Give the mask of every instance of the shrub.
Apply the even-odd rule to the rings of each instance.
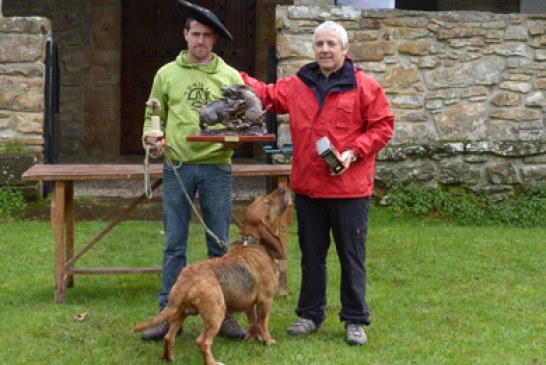
[[[24,210],[26,207],[26,202],[20,191],[8,186],[0,187],[0,216],[6,216],[13,212],[18,211]]]
[[[468,225],[491,225],[500,224],[521,227],[536,227],[546,225],[546,187],[530,187],[517,197],[501,199],[497,196],[473,194],[468,192],[458,193],[450,193],[438,188],[434,189],[413,185],[406,188],[395,186],[389,187],[380,204],[400,215],[411,215],[449,220],[459,224]]]
[[[6,143],[5,142],[4,148],[2,153],[5,154],[21,154],[25,152],[26,148],[25,144],[19,141],[10,141]]]

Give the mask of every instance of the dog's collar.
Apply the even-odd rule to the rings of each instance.
[[[247,246],[253,244],[260,244],[260,239],[256,237],[252,236],[241,236],[242,244],[243,246]]]

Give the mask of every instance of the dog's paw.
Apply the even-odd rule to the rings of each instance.
[[[260,339],[259,337],[254,334],[248,333],[247,333],[244,339],[244,341],[250,343],[255,342],[255,341]]]
[[[268,340],[264,341],[264,344],[267,346],[275,345],[277,342],[273,339]]]
[[[168,354],[163,351],[160,358],[165,362],[174,362],[174,354]]]

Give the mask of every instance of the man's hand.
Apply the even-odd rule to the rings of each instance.
[[[150,149],[150,155],[155,158],[159,157],[159,156],[163,155],[165,147],[165,140],[163,137],[159,138],[156,137],[158,136],[153,136],[148,134],[144,134],[143,137],[143,141],[146,146],[151,146]]]
[[[341,154],[339,158],[341,162],[345,168],[342,172],[348,169],[351,164],[351,163],[356,161],[356,157],[353,151],[351,150],[346,150]]]
[[[343,165],[343,169],[342,169],[338,172],[336,172],[331,169],[331,175],[338,176],[344,173],[349,167],[353,159],[354,154],[349,150],[346,151],[341,154],[336,150],[335,149],[331,152],[333,152],[339,162]]]

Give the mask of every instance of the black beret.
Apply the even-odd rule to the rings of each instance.
[[[233,38],[231,34],[220,20],[214,13],[207,9],[203,7],[196,5],[184,0],[178,0],[177,3],[180,8],[190,17],[203,24],[209,26],[213,28],[222,36],[230,41],[233,41]]]

